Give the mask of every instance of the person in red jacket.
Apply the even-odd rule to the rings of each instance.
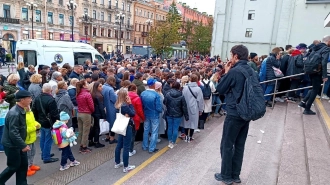
[[[136,152],[136,150],[134,150],[134,145],[136,132],[139,130],[141,120],[143,123],[145,119],[141,100],[137,93],[137,86],[134,84],[132,84],[128,86],[128,94],[130,98],[136,114],[135,115],[133,118],[133,119],[135,126],[135,130],[134,128],[132,134],[132,138],[131,145],[129,155],[130,157],[137,153]]]
[[[80,147],[79,152],[82,153],[86,153],[91,152],[91,148],[87,148],[89,132],[90,132],[91,122],[91,115],[94,111],[94,104],[93,99],[90,92],[88,90],[88,84],[86,80],[82,80],[78,82],[77,82],[76,86],[77,96],[76,98],[78,106],[78,117],[77,115],[78,122],[78,128],[79,132],[78,139],[78,143],[80,143]]]

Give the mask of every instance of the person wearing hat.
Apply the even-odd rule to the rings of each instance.
[[[142,149],[146,151],[147,150],[151,153],[157,152],[159,149],[156,148],[157,141],[158,137],[159,123],[159,115],[163,112],[163,108],[160,95],[155,91],[156,85],[157,80],[153,78],[149,78],[147,81],[147,84],[150,88],[146,90],[141,93],[141,99],[145,116],[144,129],[143,140]],[[151,132],[151,134],[150,145],[149,143],[149,132]]]
[[[143,75],[141,73],[137,73],[135,76],[135,79],[131,82],[137,86],[137,94],[140,96],[142,92],[146,90],[144,85],[143,82]]]
[[[256,72],[258,73],[258,71],[257,64],[259,59],[257,53],[255,53],[251,52],[250,55],[250,60],[247,64]]]
[[[100,69],[96,66],[93,66],[91,69],[93,74],[99,74],[100,73]]]
[[[92,81],[92,78],[90,74],[88,73],[83,76],[84,78],[87,82],[89,85]]]
[[[15,93],[15,98],[17,102],[9,111],[6,116],[2,139],[1,142],[4,147],[4,150],[7,157],[7,167],[0,175],[0,184],[3,185],[8,181],[15,172],[16,174],[16,184],[23,185],[27,185],[27,181],[28,161],[27,152],[31,149],[25,142],[27,136],[26,115],[25,109],[29,107],[32,101],[32,95],[29,91],[21,90]]]

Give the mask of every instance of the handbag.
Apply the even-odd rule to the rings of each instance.
[[[284,75],[280,69],[273,66],[272,68],[273,68],[275,76],[278,78],[285,76]]]
[[[104,134],[109,133],[109,123],[104,119],[100,119],[99,122],[100,133],[98,134],[100,135]]]
[[[52,126],[53,124],[50,118],[50,114],[48,113],[47,115],[46,113],[43,106],[42,105],[41,99],[39,96],[39,102],[42,112],[45,116],[45,117],[49,122]]]
[[[121,135],[126,136],[126,132],[127,128],[130,118],[125,116],[121,114],[121,107],[119,110],[119,113],[116,113],[116,119],[111,130],[113,132]]]

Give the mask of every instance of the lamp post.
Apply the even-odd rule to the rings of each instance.
[[[122,12],[120,14],[119,12],[116,16],[116,23],[120,24],[119,25],[119,35],[118,33],[119,41],[120,46],[119,44],[120,47],[121,45],[121,27],[123,20],[125,16]],[[118,38],[117,41],[117,54],[118,56],[120,51],[121,52],[118,48]]]
[[[150,27],[153,22],[151,19],[147,19],[149,20],[146,20],[146,24],[147,23],[149,27],[148,32],[148,36],[147,49],[148,61],[150,57],[149,54],[149,37],[150,33],[149,35],[150,31]]]
[[[88,24],[90,20],[90,17],[88,13],[86,12],[85,12],[82,17],[84,22],[86,23],[84,24]],[[87,37],[88,33],[86,31],[85,35],[86,33],[85,37],[86,35],[86,45],[88,42],[87,41]]]
[[[74,32],[73,34],[74,30],[74,10],[76,10],[77,6],[77,4],[72,0],[68,2],[67,1],[67,6],[68,10],[71,10],[72,19],[71,22],[71,32],[72,36],[71,37],[71,41],[74,42]]]
[[[33,29],[34,23],[34,10],[37,8],[37,4],[33,2],[29,2],[31,3],[26,3],[26,4],[28,7],[32,12],[32,16],[31,20],[32,24],[32,39],[34,39],[34,32],[33,31],[34,27]]]

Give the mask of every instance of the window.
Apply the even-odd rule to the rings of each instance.
[[[108,37],[111,37],[111,29],[108,29]]]
[[[142,38],[142,44],[144,44],[144,38]]]
[[[248,13],[248,20],[254,20],[255,16],[255,10],[249,10]]]
[[[23,39],[29,39],[29,32],[25,33],[23,33]]]
[[[49,40],[54,40],[53,33],[51,32],[49,32],[48,36],[49,34]]]
[[[52,12],[48,12],[48,22],[49,24],[53,24],[53,13]]]
[[[126,39],[130,39],[130,32],[127,32],[126,35]]]
[[[101,12],[101,20],[104,21],[104,12]]]
[[[127,21],[127,25],[129,28],[130,24],[130,18],[128,18]]]
[[[118,0],[116,0],[116,7],[118,10]]]
[[[92,0],[93,3],[96,3],[96,0]]]
[[[115,38],[118,38],[118,30],[115,30]]]
[[[146,17],[146,11],[144,11],[144,17]]]
[[[111,22],[111,14],[109,14],[108,17],[108,22]]]
[[[95,18],[96,20],[96,10],[93,10],[93,16],[92,14],[94,20]]]
[[[22,8],[22,20],[26,20],[27,22],[28,18],[28,8]]]
[[[60,33],[60,40],[64,40],[64,33]]]
[[[245,37],[252,37],[253,29],[251,28],[247,28],[245,33]]]
[[[70,24],[68,25],[72,26],[72,22],[74,25],[74,19],[73,18],[75,17],[70,16],[69,18],[69,22]]]
[[[63,0],[59,0],[59,5],[62,5],[63,7]]]
[[[92,61],[92,57],[91,53],[75,52],[74,53],[74,65],[84,65],[85,61],[88,60]]]
[[[150,13],[149,11],[147,15],[148,17],[149,19],[150,17]]]
[[[140,10],[139,16],[142,16],[142,10]]]
[[[135,15],[138,15],[138,9],[135,10]]]
[[[119,32],[121,33],[121,37],[123,40],[124,36],[124,32],[123,31]]]
[[[127,7],[127,11],[130,12],[130,5],[128,3]]]
[[[42,37],[42,33],[39,31],[37,31],[36,34],[36,39],[41,39]]]
[[[87,13],[88,15],[88,8],[84,8],[84,13]]]
[[[102,5],[104,5],[104,0],[101,0],[100,3]]]
[[[101,35],[103,38],[104,34],[104,28],[101,28]]]
[[[52,3],[52,0],[47,0],[47,2]]]
[[[145,32],[145,25],[143,25],[143,32]]]
[[[22,61],[24,61],[24,67],[28,67],[30,65],[37,66],[37,55],[36,51],[30,50],[18,50],[17,52],[17,56],[22,57]]]
[[[136,37],[134,37],[134,44],[138,44],[136,42]]]
[[[140,44],[140,36],[138,39],[138,44]]]
[[[87,26],[83,27],[86,29],[84,29],[85,35],[88,35],[89,31],[89,27]]]
[[[142,29],[141,28],[142,25],[140,23],[139,28],[140,33]]]
[[[158,14],[156,14],[156,20],[158,20]]]
[[[111,0],[109,0],[108,3],[108,8],[111,9]]]
[[[153,13],[151,13],[151,19],[153,19]]]
[[[35,15],[36,22],[41,22],[41,10],[36,10],[36,17]]]
[[[124,12],[125,5],[123,1],[122,4],[122,9]]]
[[[11,18],[10,13],[10,5],[3,5],[3,12],[4,16],[3,14],[4,18]]]
[[[97,28],[95,27],[93,27],[93,36],[97,36]]]
[[[64,15],[63,14],[59,14],[59,23],[60,25],[64,25]]]
[[[163,20],[165,20],[165,16],[163,16]]]

